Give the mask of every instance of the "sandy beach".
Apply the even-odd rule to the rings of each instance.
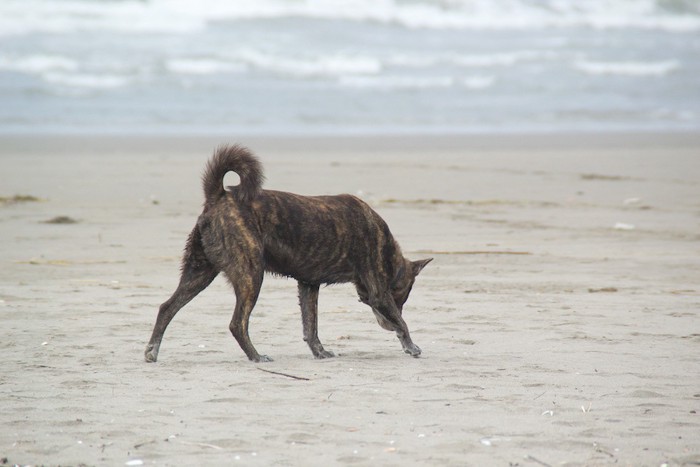
[[[689,134],[588,134],[556,135],[294,138],[107,136],[0,136],[0,401],[0,463],[27,465],[550,465],[700,465],[700,136]],[[395,335],[381,329],[349,284],[321,289],[319,331],[322,343],[339,357],[315,361],[303,339],[295,281],[267,276],[251,322],[251,339],[274,363],[251,364],[227,330],[236,298],[221,277],[178,314],[166,333],[157,363],[145,363],[143,355],[159,306],[176,288],[182,247],[201,209],[200,175],[215,146],[235,141],[253,148],[264,164],[267,188],[307,194],[354,193],[368,202],[384,217],[409,259],[435,258],[418,279],[403,314],[422,357],[405,356]]]

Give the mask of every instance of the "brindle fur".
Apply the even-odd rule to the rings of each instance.
[[[177,312],[210,284],[219,273],[223,273],[234,288],[237,303],[229,326],[231,332],[249,359],[256,362],[271,361],[268,356],[259,354],[250,340],[248,331],[249,317],[257,300],[265,271],[297,279],[305,340],[316,358],[334,357],[333,353],[324,349],[317,332],[317,305],[320,284],[354,283],[361,301],[371,307],[381,328],[396,332],[405,352],[417,358],[421,351],[412,341],[401,312],[417,275],[432,258],[413,262],[405,258],[383,219],[364,202],[350,195],[308,197],[290,193],[261,189],[263,177],[260,163],[247,149],[240,146],[223,146],[218,149],[207,165],[203,178],[205,201],[203,211],[188,239],[183,259],[180,282],[175,292],[160,308],[151,338],[144,353],[147,362],[156,362],[164,331]],[[239,186],[223,188],[223,177],[230,171],[236,172],[241,180]]]

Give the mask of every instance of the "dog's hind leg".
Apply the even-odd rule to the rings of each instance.
[[[231,333],[247,356],[252,362],[269,362],[273,360],[267,355],[260,355],[253,345],[248,333],[250,315],[256,303],[259,294],[263,279],[263,271],[261,263],[259,267],[246,262],[247,267],[241,268],[245,270],[232,270],[226,272],[228,278],[234,288],[236,296],[236,304],[233,316],[229,326]]]
[[[188,303],[211,283],[218,273],[216,269],[207,259],[202,247],[199,231],[195,228],[189,238],[185,252],[179,285],[171,297],[160,306],[153,332],[145,351],[145,359],[148,363],[157,361],[159,349],[165,330],[178,311]]]
[[[309,284],[298,282],[299,298],[303,324],[304,339],[308,344],[314,356],[319,359],[330,358],[335,356],[332,352],[324,350],[323,346],[318,337],[318,304],[319,284]]]
[[[398,338],[402,345],[404,351],[414,357],[418,357],[421,353],[421,349],[417,345],[412,342],[408,328],[390,294],[386,293],[374,295],[369,297],[369,303],[381,327],[385,329],[395,331]]]

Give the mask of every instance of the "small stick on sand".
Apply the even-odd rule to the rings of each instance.
[[[294,379],[298,380],[302,380],[309,381],[311,380],[308,378],[296,376],[280,372],[273,371],[264,369],[259,367],[256,367],[258,370],[277,375],[283,376]]]
[[[156,440],[154,439],[140,443],[133,445],[134,449],[138,449],[146,445],[156,443]]]

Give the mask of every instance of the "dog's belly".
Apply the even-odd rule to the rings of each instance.
[[[332,257],[326,255],[325,251],[310,251],[306,248],[302,248],[295,251],[278,243],[277,245],[266,245],[264,254],[265,270],[271,273],[293,278],[304,283],[315,284],[323,284],[353,282],[355,278],[355,270],[347,255],[340,255]]]

